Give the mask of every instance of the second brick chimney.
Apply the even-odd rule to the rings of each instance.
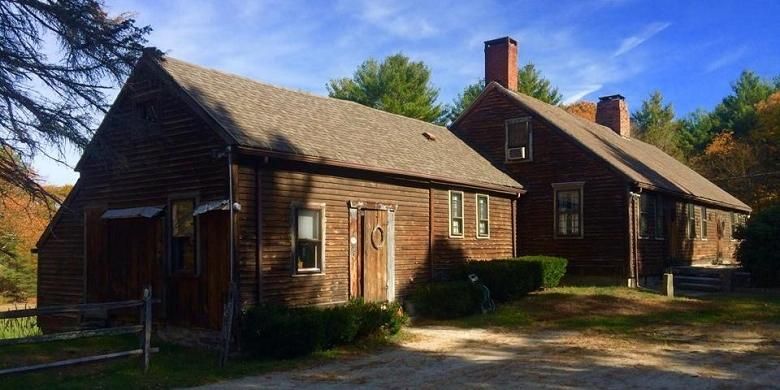
[[[600,97],[597,104],[596,117],[596,122],[610,128],[616,133],[626,138],[630,137],[630,121],[628,108],[624,97],[618,94],[608,96]]]
[[[509,37],[504,37],[484,42],[485,46],[485,78],[486,84],[495,81],[513,91],[517,91],[517,63],[518,55],[517,42],[513,39]]]

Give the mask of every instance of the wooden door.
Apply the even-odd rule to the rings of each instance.
[[[87,302],[105,302],[141,299],[145,286],[151,286],[154,298],[162,297],[162,218],[135,218],[104,220],[99,217],[101,213],[95,210],[89,210],[86,214],[86,246],[85,251],[87,258],[86,270],[87,276],[86,284]],[[109,313],[112,318],[126,319],[137,318],[137,310],[117,310]],[[154,318],[158,318],[161,312],[158,307],[155,307]]]
[[[384,210],[367,210],[361,210],[362,228],[362,237],[361,241],[362,253],[362,273],[361,282],[363,299],[368,302],[379,302],[388,300],[388,240],[389,236],[388,223],[388,212]]]
[[[178,325],[217,329],[221,328],[223,305],[226,299],[229,280],[229,213],[225,211],[213,211],[198,216],[198,228],[197,271],[190,273],[171,272],[169,277],[168,310],[169,322]]]

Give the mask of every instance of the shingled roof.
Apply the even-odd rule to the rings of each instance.
[[[519,183],[495,167],[487,160],[444,127],[367,107],[356,103],[277,87],[242,77],[206,68],[168,57],[150,60],[157,64],[242,147],[273,152],[292,157],[305,157],[325,163],[344,163],[350,166],[465,184],[520,192],[522,187]]]
[[[751,211],[750,207],[685,165],[654,146],[633,138],[622,137],[609,128],[576,116],[558,107],[506,88],[494,82],[487,86],[482,96],[486,95],[491,90],[495,90],[505,95],[525,109],[535,114],[605,161],[633,182],[642,187],[670,191],[684,196],[697,198],[704,202],[711,203],[743,211]]]

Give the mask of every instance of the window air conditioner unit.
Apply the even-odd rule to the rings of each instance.
[[[518,160],[527,159],[527,148],[524,146],[516,148],[509,148],[507,154],[508,152],[508,159],[513,160]]]

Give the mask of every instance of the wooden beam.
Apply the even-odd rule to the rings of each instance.
[[[26,309],[0,312],[0,319],[29,317],[39,315],[71,313],[79,313],[88,311],[103,310],[109,310],[125,308],[138,307],[142,306],[144,302],[141,300],[130,300],[126,301],[103,303],[79,304],[43,307],[31,309]]]
[[[109,336],[138,333],[143,330],[143,325],[133,325],[127,326],[111,328],[83,330],[59,333],[10,339],[6,339],[0,340],[0,346],[38,343],[52,341],[69,340],[81,338],[100,336]]]
[[[0,375],[12,374],[32,371],[41,369],[59,367],[72,365],[91,362],[105,360],[134,355],[139,355],[143,353],[143,349],[136,349],[134,350],[124,351],[100,355],[77,358],[46,363],[0,370]],[[159,352],[159,348],[152,348],[150,351],[154,353]]]

